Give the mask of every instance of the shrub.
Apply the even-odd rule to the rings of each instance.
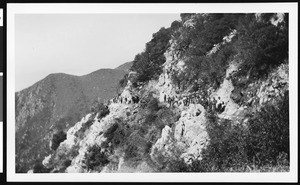
[[[80,149],[79,145],[76,145],[72,146],[72,147],[69,152],[71,158],[75,158],[79,153],[79,147]]]
[[[116,119],[114,124],[109,128],[108,128],[106,132],[104,132],[104,137],[108,138],[107,139],[107,142],[112,144],[112,148],[116,148],[120,145],[124,144],[126,141],[126,139],[130,133],[130,131],[127,124],[123,122],[124,121],[120,119]]]
[[[98,113],[98,117],[96,118],[101,119],[110,113],[108,106],[101,102],[95,101],[92,106],[91,111],[95,113]]]
[[[269,70],[283,62],[288,56],[288,36],[287,27],[288,23],[286,19],[278,26],[273,25],[267,18],[270,18],[270,15],[266,16],[262,15],[261,18],[265,20],[261,21],[257,21],[254,14],[250,14],[241,19],[238,29],[238,39],[235,45],[239,55],[239,57],[243,62],[240,67],[240,71],[235,75],[242,76],[248,74],[250,79],[253,79],[263,77]]]
[[[60,131],[58,132],[54,134],[53,133],[52,140],[51,149],[54,150],[55,150],[59,147],[60,143],[67,139],[66,134],[64,131]]]
[[[145,122],[143,123],[150,125],[152,125],[155,121],[157,117],[157,115],[155,113],[151,112],[150,113],[146,115]]]
[[[287,154],[289,160],[289,102],[288,91],[286,91],[283,99],[279,102],[278,107],[268,105],[261,110],[257,115],[252,117],[249,121],[249,126],[251,150],[251,156],[256,156],[258,164],[265,164],[269,163],[273,165],[277,164],[277,158],[279,154],[283,152]]]
[[[137,158],[141,155],[139,155],[139,150],[137,146],[133,144],[128,144],[125,148],[125,154],[124,158],[125,160]]]
[[[254,166],[254,170],[263,171],[287,171],[289,163],[289,117],[288,90],[283,97],[278,103],[277,106],[271,105],[265,106],[257,114],[250,116],[249,120],[245,126],[241,124],[233,124],[230,120],[219,119],[216,114],[212,109],[207,110],[207,120],[206,129],[209,135],[210,141],[206,149],[202,151],[202,160],[197,162],[189,167],[189,171],[192,168],[198,171],[247,171],[250,166]]]
[[[96,118],[101,119],[110,113],[110,112],[107,106],[101,106],[99,109],[98,113],[99,113],[98,117]]]
[[[137,82],[145,82],[156,78],[160,75],[162,71],[162,67],[161,66],[165,61],[165,59],[164,54],[169,46],[169,41],[171,37],[171,29],[169,28],[161,28],[158,32],[153,34],[152,39],[150,42],[146,43],[146,46],[145,51],[135,56],[135,57],[131,70],[136,71],[138,74],[137,78]]]
[[[157,98],[151,97],[151,98],[147,106],[147,110],[148,109],[151,111],[158,111],[160,109],[159,104],[159,102]]]
[[[201,162],[206,164],[202,170],[217,171],[225,171],[230,168],[237,168],[243,166],[247,163],[247,132],[242,125],[234,125],[228,120],[220,120],[216,117],[215,113],[210,112],[208,116],[207,115],[208,121],[206,127],[210,140],[210,141],[206,149],[202,152],[203,158]]]
[[[71,165],[72,161],[73,160],[67,159],[63,162],[65,163],[63,164],[65,168],[69,167]]]
[[[91,146],[93,147],[88,148],[88,150],[85,156],[86,160],[87,169],[90,170],[99,170],[99,172],[102,168],[103,167],[109,163],[108,157],[106,153],[106,152],[101,150],[101,147],[100,147],[96,145]]]

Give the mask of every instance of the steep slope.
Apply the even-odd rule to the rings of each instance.
[[[26,172],[33,164],[36,159],[42,158],[50,151],[49,144],[52,133],[58,130],[65,130],[69,128],[83,116],[88,112],[95,100],[102,101],[108,100],[115,96],[119,81],[127,72],[122,70],[112,69],[102,69],[83,76],[75,76],[61,73],[48,75],[46,78],[27,88],[21,91],[16,93],[16,154],[17,171]]]
[[[71,173],[94,172],[178,172],[289,171],[289,110],[288,106],[289,76],[288,51],[286,45],[286,33],[287,19],[283,17],[280,22],[272,24],[279,14],[181,14],[182,22],[174,21],[169,29],[163,28],[153,35],[153,39],[147,43],[145,51],[136,56],[121,92],[104,105],[100,103],[98,108],[88,114],[67,131],[66,138],[59,143],[59,147],[44,158],[42,170],[49,172]],[[277,41],[273,42],[275,36]]]

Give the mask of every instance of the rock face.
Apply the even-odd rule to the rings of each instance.
[[[187,164],[195,160],[202,160],[201,152],[209,143],[209,137],[205,127],[207,123],[206,116],[206,111],[203,105],[195,101],[188,104],[184,103],[187,92],[178,93],[178,86],[174,84],[171,77],[172,73],[180,73],[185,71],[185,58],[177,58],[173,49],[176,45],[176,41],[170,40],[170,47],[165,54],[166,61],[163,65],[163,73],[159,76],[158,80],[151,80],[146,84],[137,88],[133,87],[130,79],[133,79],[135,72],[131,71],[129,80],[126,86],[120,94],[120,98],[130,100],[133,96],[142,92],[152,92],[153,96],[159,100],[160,104],[171,108],[180,115],[177,121],[173,122],[171,127],[167,125],[161,130],[161,135],[152,146],[149,154],[151,159],[144,161],[134,168],[127,165],[123,151],[116,150],[110,159],[115,164],[104,167],[100,172],[154,172],[166,165],[171,160],[177,160],[181,157]],[[230,63],[226,71],[226,74],[218,89],[210,91],[209,97],[216,100],[213,106],[218,107],[221,103],[224,108],[224,110],[218,114],[219,118],[232,120],[234,121],[243,120],[243,115],[257,109],[267,102],[275,99],[283,92],[288,89],[288,65],[284,64],[275,69],[267,78],[252,83],[241,91],[237,91],[230,78],[233,73],[239,70],[239,62],[234,58]],[[88,147],[95,145],[100,146],[106,139],[103,134],[114,122],[116,117],[125,120],[134,126],[134,115],[139,115],[140,108],[138,104],[126,101],[120,102],[111,101],[109,108],[111,113],[101,120],[89,114],[67,131],[67,139],[61,144],[56,153],[70,153],[74,148],[78,148],[78,154],[70,159],[73,162],[62,172],[75,173],[91,172],[85,166],[85,157]],[[230,42],[237,32],[233,31],[211,50],[208,55],[217,51],[220,46]],[[53,156],[49,156],[44,161],[46,167],[50,160],[57,161]],[[174,98],[172,105],[167,102],[168,97]],[[92,125],[88,127],[83,126],[92,120]],[[243,99],[235,94],[244,94]],[[240,103],[236,103],[236,98],[241,98]],[[62,170],[60,168],[55,170]]]
[[[121,67],[126,71],[118,69],[102,69],[83,76],[76,76],[59,73],[57,74],[52,74],[28,88],[16,93],[16,156],[17,172],[25,172],[32,167],[33,164],[36,159],[42,159],[50,152],[49,143],[50,142],[52,133],[57,130],[67,130],[71,127],[83,116],[89,112],[92,104],[95,100],[104,101],[108,100],[116,95],[119,82],[127,72],[131,62],[125,66]]]
[[[73,122],[64,128],[67,134],[67,139],[60,144],[56,151],[42,153],[40,150],[36,153],[43,158],[42,164],[54,172],[83,173],[100,172],[104,173],[123,172],[160,172],[168,169],[171,162],[180,160],[188,164],[196,160],[203,160],[202,151],[207,148],[212,140],[206,127],[210,124],[208,114],[214,109],[219,120],[230,120],[230,123],[237,124],[246,123],[246,116],[259,110],[268,104],[276,105],[276,101],[288,90],[288,65],[286,61],[262,78],[255,80],[248,80],[248,75],[241,75],[240,82],[246,82],[243,87],[237,86],[234,75],[238,73],[241,67],[242,59],[235,55],[227,59],[222,78],[216,87],[212,82],[207,82],[212,86],[197,90],[193,90],[193,85],[202,79],[197,79],[189,84],[182,84],[174,79],[174,74],[178,75],[186,73],[190,55],[178,55],[176,49],[180,43],[173,37],[169,42],[168,48],[164,54],[165,62],[160,66],[163,72],[149,81],[136,83],[138,72],[127,70],[126,83],[119,94],[112,93],[104,99],[109,100],[107,106],[109,114],[99,118],[100,112],[88,112],[81,114],[82,119],[75,124],[75,120],[64,120],[60,122]],[[18,94],[19,113],[17,117],[18,127],[18,132],[22,131],[25,125],[39,125],[36,120],[43,122],[42,128],[55,129],[50,123],[61,117],[69,112],[76,112],[78,105],[70,111],[70,105],[75,99],[70,100],[57,96],[67,97],[70,91],[57,92],[58,86],[50,81],[45,87],[34,86],[35,91],[30,91],[26,94]],[[100,84],[90,83],[96,79],[104,79],[106,74],[95,72],[81,78],[82,85],[74,87],[73,94],[78,92],[78,101],[84,101],[82,105],[90,105],[91,101],[98,98],[104,94],[98,92]],[[89,168],[87,161],[90,153],[89,149],[94,146],[100,147],[98,153],[107,152],[108,164],[98,164],[97,168]],[[216,43],[208,52],[204,52],[204,57],[211,57],[227,45],[231,44],[238,33],[233,29],[228,35],[220,39],[220,43]],[[191,29],[196,26],[193,18],[204,15],[192,15],[182,26]],[[45,121],[39,117],[30,122],[31,117],[46,115],[46,112],[54,112],[48,117],[43,117]],[[60,77],[60,83],[64,83],[62,79],[71,79],[76,82],[75,77]],[[43,138],[46,142],[51,136],[45,132],[47,139]],[[27,142],[26,137],[33,136],[21,133]],[[26,106],[22,108],[21,103],[25,102]],[[128,64],[120,66],[121,70]],[[30,120],[24,123],[20,120]],[[28,107],[35,107],[35,109],[28,109]],[[47,151],[46,144],[43,151]],[[101,156],[102,161],[107,158]],[[24,101],[27,97],[30,101]],[[202,82],[203,86],[208,85]],[[40,94],[38,99],[36,94]]]

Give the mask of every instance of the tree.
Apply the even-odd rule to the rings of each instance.
[[[249,74],[249,78],[255,79],[260,77],[267,73],[272,68],[282,63],[288,56],[288,46],[287,29],[285,29],[286,23],[279,24],[278,26],[272,24],[269,19],[272,15],[266,14],[262,14],[261,21],[257,21],[255,16],[252,14],[245,16],[245,19],[241,19],[238,28],[238,39],[235,46],[239,57],[243,62],[241,66],[241,69],[237,75]]]
[[[165,61],[165,59],[164,54],[169,46],[169,41],[171,37],[172,30],[168,27],[167,29],[163,27],[158,32],[153,34],[152,36],[152,40],[150,42],[146,43],[146,47],[145,51],[135,56],[135,58],[131,70],[136,71],[138,74],[137,81],[140,82],[145,82],[158,77],[162,72],[162,65]]]

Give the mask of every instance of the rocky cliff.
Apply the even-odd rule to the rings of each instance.
[[[182,21],[174,21],[170,28],[160,30],[146,46],[145,52],[137,55],[129,73],[124,79],[125,85],[120,93],[100,108],[89,113],[66,132],[66,139],[60,142],[58,148],[43,159],[43,170],[50,172],[72,173],[93,172],[183,172],[240,171],[267,170],[288,171],[289,150],[288,113],[288,91],[289,87],[288,68],[288,59],[286,43],[286,15],[282,14],[181,14]]]

